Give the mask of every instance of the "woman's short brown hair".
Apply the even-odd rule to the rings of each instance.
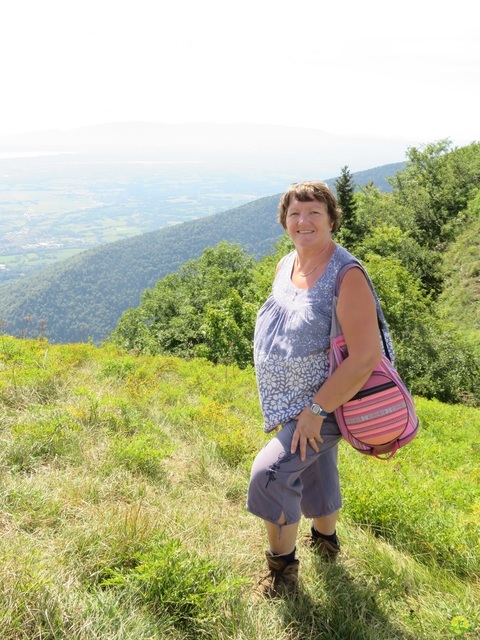
[[[282,197],[279,203],[278,210],[278,219],[285,230],[286,228],[286,216],[288,208],[292,199],[296,199],[301,202],[317,200],[326,204],[329,217],[332,224],[332,231],[334,232],[339,229],[341,218],[341,210],[332,191],[324,182],[305,181],[292,184]]]

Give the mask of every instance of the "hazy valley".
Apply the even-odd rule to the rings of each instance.
[[[87,249],[234,208],[259,198],[281,192],[290,182],[306,178],[317,178],[333,182],[341,167],[347,165],[355,171],[358,185],[373,181],[382,189],[389,189],[384,175],[392,174],[401,166],[406,148],[396,141],[352,140],[312,130],[248,125],[169,125],[129,123],[85,128],[66,132],[46,132],[0,139],[0,285],[33,273]],[[382,165],[395,162],[386,172]],[[379,171],[369,169],[380,166]]]

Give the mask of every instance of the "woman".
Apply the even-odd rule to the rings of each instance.
[[[253,464],[247,500],[247,510],[264,520],[269,543],[266,554],[269,573],[261,585],[265,596],[272,597],[294,592],[297,586],[299,562],[295,555],[298,526],[302,514],[312,520],[311,546],[326,559],[334,560],[341,549],[336,534],[337,514],[342,505],[337,464],[337,446],[341,436],[332,412],[356,393],[363,385],[381,359],[382,351],[376,311],[384,321],[378,302],[355,257],[331,239],[339,225],[340,212],[333,194],[324,183],[304,182],[293,185],[282,197],[279,206],[279,220],[293,242],[296,249],[279,261],[271,294],[258,313],[254,342],[255,367],[266,432],[281,429],[259,454]],[[338,298],[337,313],[350,356],[328,378],[328,356],[334,282],[339,269],[348,263],[353,266],[344,274]]]

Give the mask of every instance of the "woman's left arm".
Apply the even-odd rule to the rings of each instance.
[[[362,271],[358,268],[350,268],[342,280],[337,306],[337,314],[347,346],[349,355],[324,383],[312,399],[329,413],[347,401],[361,389],[382,357],[382,350],[379,336],[377,314],[375,302],[371,289]],[[307,442],[314,450],[318,450],[316,442],[322,442],[321,433],[323,418],[312,413],[310,407],[306,407],[299,415],[296,430],[292,440],[292,454],[300,445],[300,456],[305,459]]]
[[[375,300],[372,292],[363,272],[357,268],[352,268],[345,274],[341,286],[337,306],[337,315],[346,343],[349,355],[345,361],[346,367],[338,368],[322,387],[323,391],[321,396],[328,405],[327,395],[336,408],[348,400],[357,393],[368,379],[376,365],[381,361],[382,353]],[[339,370],[341,375],[335,375]]]

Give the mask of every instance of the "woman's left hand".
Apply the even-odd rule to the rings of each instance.
[[[293,435],[291,445],[291,453],[294,454],[299,446],[300,450],[300,457],[303,462],[306,458],[307,445],[312,447],[315,452],[319,452],[318,444],[323,442],[321,435],[321,430],[324,419],[322,416],[317,416],[312,413],[310,407],[306,407],[295,419],[297,422],[297,426]]]

